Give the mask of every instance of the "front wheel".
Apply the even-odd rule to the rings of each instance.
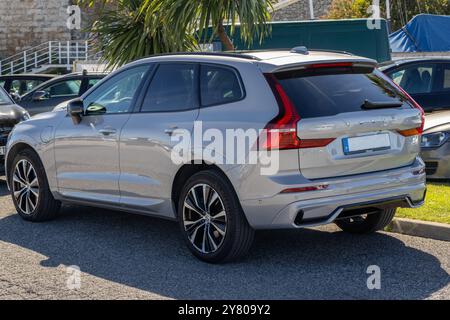
[[[391,222],[395,215],[397,209],[386,209],[379,212],[350,218],[339,220],[335,222],[337,226],[346,232],[358,234],[364,234],[373,233],[384,229]]]
[[[17,154],[13,161],[9,177],[10,186],[13,202],[18,213],[22,218],[29,221],[38,222],[46,221],[52,219],[58,214],[60,207],[60,202],[55,200],[49,188],[44,168],[39,158],[36,153],[28,149],[26,149]]]
[[[188,247],[193,254],[201,260],[211,263],[221,263],[235,260],[245,255],[250,249],[254,236],[254,231],[249,225],[245,217],[237,197],[230,183],[220,173],[210,170],[195,174],[189,179],[183,188],[179,201],[178,210],[180,226]]]

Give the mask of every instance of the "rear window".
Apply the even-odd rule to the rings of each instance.
[[[5,93],[4,89],[0,88],[0,105],[11,104],[12,102],[10,98],[6,92]]]
[[[375,73],[376,71],[369,73],[356,73],[351,70],[342,72],[332,72],[323,70],[319,72],[311,71],[295,71],[280,73],[276,75],[283,88],[295,106],[297,111],[302,118],[309,118],[331,116],[341,113],[363,111],[362,107],[367,99],[371,102],[392,103],[404,102],[403,107],[411,108],[410,104],[404,104],[408,100],[397,89]]]

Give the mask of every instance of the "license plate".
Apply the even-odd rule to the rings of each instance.
[[[0,146],[0,156],[4,156],[6,152],[6,147],[4,146]]]
[[[342,141],[343,145],[343,150],[345,155],[357,154],[364,153],[368,151],[376,151],[387,150],[391,148],[390,139],[389,134],[379,134],[348,138],[344,138]]]

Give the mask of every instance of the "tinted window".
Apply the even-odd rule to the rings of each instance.
[[[392,102],[407,101],[391,84],[374,73],[355,73],[310,75],[302,76],[294,72],[276,76],[289,97],[294,104],[299,114],[303,118],[308,118],[328,116],[332,116],[340,113],[361,111],[366,99],[372,102]]]
[[[161,64],[158,68],[153,78],[143,103],[142,110],[144,112],[153,112],[176,111],[187,110],[195,108],[197,104],[197,91],[195,71],[196,66],[191,64]]]
[[[0,87],[3,87],[4,89],[5,82],[7,81],[3,80],[0,80]]]
[[[406,91],[411,94],[429,93],[432,92],[433,84],[433,80],[435,76],[435,65],[431,64],[425,64],[423,65],[416,65],[405,68],[399,69],[390,74],[390,76],[396,84],[400,85]]]
[[[443,90],[446,91],[450,91],[450,64],[448,64],[444,66],[443,75]]]
[[[13,80],[11,84],[11,87],[10,91],[11,93],[15,93],[20,95],[24,95],[30,91],[35,87],[43,83],[45,81],[41,80]]]
[[[4,90],[5,89],[0,88],[0,105],[9,104],[13,103],[12,102],[8,95]]]
[[[90,111],[102,109],[107,113],[119,113],[128,112],[135,94],[146,73],[150,67],[149,65],[144,65],[138,67],[132,68],[122,72],[111,78],[98,87],[84,99],[84,106],[87,111]]]
[[[86,92],[88,90],[97,84],[101,79],[89,79],[87,88]]]
[[[201,82],[201,101],[203,106],[229,103],[232,102],[237,101],[243,98],[243,92],[236,72],[229,68],[213,66],[205,65],[201,67],[201,72],[200,76]]]
[[[45,91],[49,93],[51,98],[52,97],[59,97],[66,96],[70,97],[71,96],[75,97],[79,95],[79,93],[81,85],[81,80],[68,80],[64,81],[61,81],[53,84],[47,87],[43,88],[43,91]]]

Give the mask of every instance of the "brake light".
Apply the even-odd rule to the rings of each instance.
[[[332,68],[349,67],[353,67],[353,63],[351,62],[338,62],[334,63],[327,63],[313,64],[307,67],[310,68],[316,68],[314,69],[321,68]]]
[[[425,113],[422,107],[407,93],[404,89],[389,78],[385,77],[408,99],[408,100],[413,106],[415,108],[419,110],[421,114],[421,118],[422,122],[420,127],[415,128],[406,130],[398,131],[401,134],[406,137],[408,136],[421,135],[423,132],[425,121]]]
[[[265,134],[259,139],[258,144],[260,150],[284,150],[304,148],[322,147],[327,145],[335,139],[299,139],[297,133],[297,124],[300,120],[300,117],[297,112],[294,105],[276,78],[273,74],[265,74],[265,77],[269,84],[276,98],[280,110],[278,115],[265,126]]]

